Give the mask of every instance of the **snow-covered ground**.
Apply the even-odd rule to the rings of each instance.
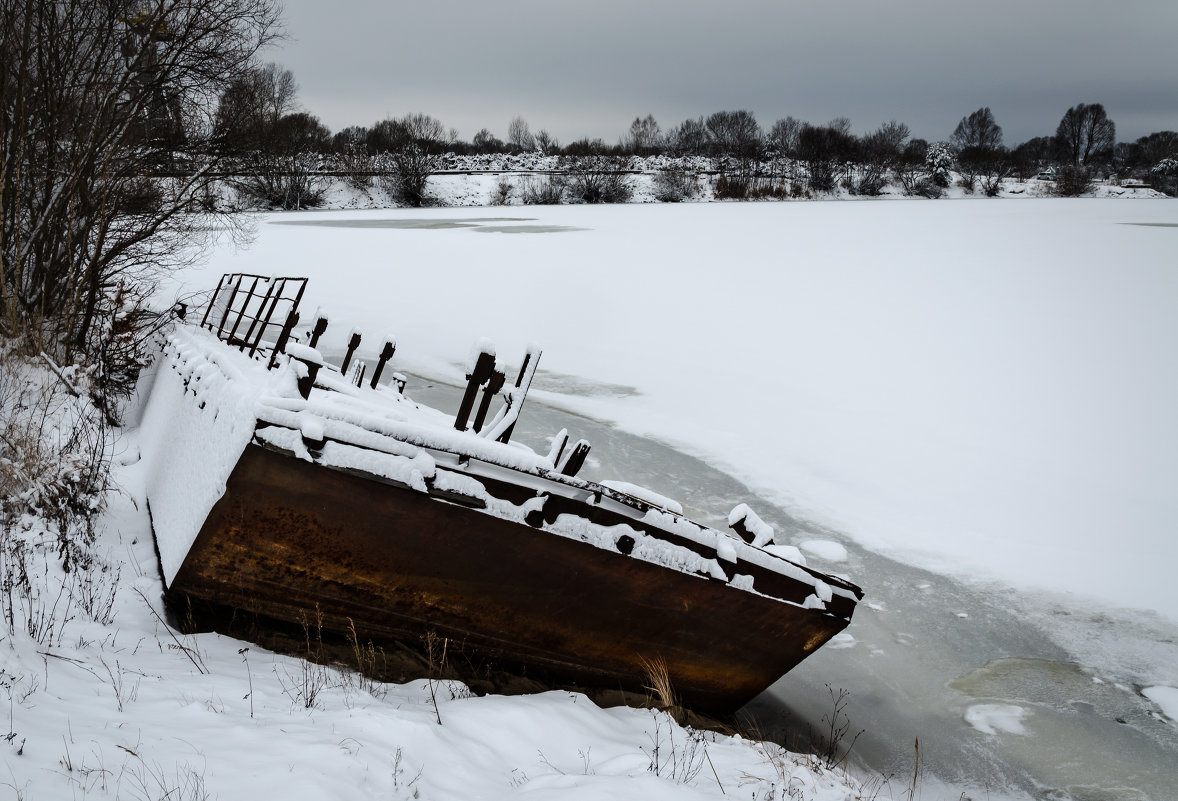
[[[662,710],[598,707],[581,694],[554,691],[522,697],[474,696],[459,682],[437,679],[387,685],[362,677],[353,669],[362,662],[378,663],[382,654],[358,644],[352,664],[325,666],[213,634],[183,636],[165,622],[159,561],[146,504],[148,484],[160,477],[146,455],[151,425],[123,430],[110,444],[114,487],[92,544],[75,539],[70,571],[64,571],[54,530],[44,517],[28,512],[0,529],[0,765],[0,798],[28,801],[47,799],[135,799],[139,801],[205,801],[211,799],[488,799],[513,798],[720,799],[739,792],[743,798],[845,801],[863,796],[863,786],[840,766],[759,741],[681,727]],[[34,410],[32,424],[51,442],[60,422],[70,422],[77,407],[62,390],[45,419]],[[43,367],[18,369],[20,379],[53,387],[58,379]],[[0,411],[20,416],[12,395],[0,393]],[[309,654],[320,648],[312,625],[305,646]],[[170,398],[153,396],[154,409]],[[1,379],[16,362],[5,360]]]
[[[157,558],[144,505],[145,462],[134,460],[138,445],[133,431],[115,444],[120,464],[114,474],[122,489],[105,518],[95,551],[112,569],[86,586],[111,600],[106,621],[89,620],[69,594],[35,607],[15,606],[16,632],[0,627],[0,692],[6,736],[0,741],[0,797],[29,801],[52,799],[131,799],[177,801],[282,798],[292,801],[360,798],[425,799],[572,798],[669,799],[720,798],[737,792],[756,799],[779,797],[787,786],[809,801],[843,801],[854,797],[858,786],[842,772],[770,744],[681,728],[662,712],[624,708],[602,710],[576,693],[552,692],[517,698],[474,697],[458,682],[424,680],[391,686],[364,679],[347,667],[327,668],[216,635],[180,636],[164,625]],[[24,628],[26,613],[53,607],[55,622],[31,637]],[[33,561],[50,569],[33,582],[51,589],[61,577],[51,550]]]
[[[322,303],[334,321],[325,347],[339,347],[351,325],[364,330],[370,351],[390,332],[398,338],[393,368],[457,382],[471,341],[489,336],[509,363],[535,338],[546,346],[534,398],[669,442],[716,465],[810,524],[784,543],[863,584],[869,595],[855,625],[801,668],[865,661],[869,672],[944,657],[915,649],[900,603],[961,625],[943,629],[949,642],[963,644],[982,615],[963,603],[935,611],[910,595],[951,597],[955,589],[896,576],[860,575],[862,544],[957,577],[1056,594],[1060,634],[1073,639],[1070,656],[1108,653],[1132,663],[1173,648],[1142,649],[1104,613],[1125,606],[1150,632],[1178,622],[1178,595],[1172,585],[1178,477],[1177,275],[1172,268],[1178,205],[1152,200],[892,202],[310,212],[258,217],[258,238],[247,251],[223,244],[205,265],[173,277],[166,295],[210,288],[226,270],[309,276],[308,305]],[[115,445],[117,493],[96,542],[101,560],[122,571],[108,623],[90,621],[68,600],[58,628],[0,633],[0,720],[8,706],[0,795],[15,798],[454,798],[547,797],[834,799],[908,797],[904,774],[862,790],[814,761],[746,740],[689,733],[648,710],[601,710],[570,693],[474,698],[450,684],[373,685],[344,669],[321,669],[219,636],[174,637],[157,617],[161,587],[144,503],[145,467],[131,430]],[[996,694],[989,686],[1057,663],[1002,659],[973,674],[960,720],[997,749],[1039,752],[1066,776],[1071,715],[1035,708],[1035,685]],[[1108,691],[1151,698],[1159,725],[1178,725],[1178,681],[1168,666],[1132,666],[1151,683]],[[981,609],[1008,630],[1020,614],[1056,615],[991,592]],[[1021,631],[1002,644],[1008,656],[1067,661],[1069,652],[1050,645],[1037,655]],[[689,514],[724,515],[704,493],[678,497]],[[922,688],[907,675],[879,681],[906,699]],[[1102,673],[1065,669],[1066,680],[1103,689]],[[917,797],[958,798],[960,787],[926,784]],[[996,783],[980,797],[1025,799]],[[100,611],[110,575],[88,590]],[[659,492],[674,488],[676,463],[669,459]],[[889,655],[877,648],[880,636],[895,638]],[[36,541],[32,520],[15,535]],[[32,576],[50,589],[60,574]]]
[[[733,473],[770,499],[872,547],[939,570],[1094,598],[1106,605],[1151,610],[1178,621],[1178,594],[1173,587],[1178,475],[1178,274],[1172,269],[1178,206],[1167,200],[1035,200],[504,208],[473,213],[451,209],[305,213],[259,217],[257,239],[247,251],[221,247],[203,268],[176,277],[173,293],[208,288],[225,270],[305,275],[311,279],[309,297],[339,322],[326,336],[329,347],[354,325],[369,333],[373,349],[387,332],[398,337],[397,367],[459,381],[459,364],[472,341],[488,336],[510,362],[535,338],[547,347],[540,369],[581,378],[574,391],[543,395],[547,401],[680,446]]]

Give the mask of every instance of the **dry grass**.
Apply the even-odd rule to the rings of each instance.
[[[665,660],[660,656],[652,658],[640,657],[640,661],[647,681],[644,687],[651,695],[652,704],[659,709],[668,710],[678,708],[679,703],[670,678],[668,669]]]

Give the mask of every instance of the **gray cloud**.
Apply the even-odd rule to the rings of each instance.
[[[732,0],[722,4],[680,0],[600,0],[593,4],[548,0],[439,0],[432,2],[353,0],[330,5],[318,0],[285,0],[288,43],[266,55],[296,72],[302,105],[334,129],[417,111],[433,114],[467,139],[484,126],[500,137],[516,113],[565,141],[586,136],[617,140],[635,116],[653,113],[664,128],[719,109],[752,110],[765,127],[787,114],[816,123],[847,115],[860,133],[893,118],[909,123],[916,137],[945,139],[961,117],[981,106],[990,105],[1010,144],[1052,133],[1066,108],[1080,102],[1103,102],[1124,141],[1162,129],[1178,130],[1178,2],[1168,0],[990,0],[968,3],[945,0],[831,0],[827,2]]]

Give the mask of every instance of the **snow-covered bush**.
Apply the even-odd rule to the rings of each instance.
[[[442,157],[415,143],[411,143],[392,153],[382,154],[380,162],[381,168],[389,172],[384,180],[388,193],[399,202],[412,207],[430,206],[432,202],[426,191],[429,178],[440,169]]]
[[[493,188],[492,187],[489,203],[493,206],[501,206],[508,205],[510,200],[510,196],[514,188],[512,181],[506,176],[500,176]]]
[[[258,204],[265,207],[292,210],[317,207],[323,203],[326,182],[318,172],[317,160],[310,156],[273,156],[258,154],[247,168],[247,174],[235,182],[235,187],[246,204]]]
[[[1055,193],[1062,197],[1076,197],[1091,191],[1093,184],[1092,172],[1086,167],[1069,165],[1058,168],[1055,175]]]
[[[950,186],[950,174],[955,158],[952,146],[945,142],[936,142],[929,145],[926,157],[926,167],[928,171],[930,180],[937,186],[942,188]]]
[[[21,352],[13,342],[0,340],[0,618],[10,634],[21,630],[43,645],[60,639],[64,625],[79,608],[91,619],[108,620],[119,573],[93,554],[95,519],[103,509],[109,477],[107,434],[103,416],[88,399],[91,372],[78,365],[59,368],[41,354],[38,361]]]
[[[1151,170],[1152,183],[1156,189],[1170,195],[1178,195],[1178,159],[1168,157],[1160,160]]]
[[[563,174],[551,173],[540,176],[527,176],[521,182],[519,191],[521,203],[525,205],[556,205],[564,202],[564,197],[566,184]]]
[[[590,204],[603,203],[626,203],[632,198],[633,190],[629,178],[623,171],[625,164],[618,158],[603,155],[569,156],[561,162],[567,179],[566,191],[571,200]]]

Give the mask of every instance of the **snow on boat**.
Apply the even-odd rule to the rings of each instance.
[[[372,376],[352,357],[361,337],[352,334],[341,368],[325,364],[315,345],[328,324],[324,318],[299,334],[297,309],[306,281],[235,274],[223,277],[198,323],[181,308],[154,367],[141,427],[148,470],[148,500],[170,609],[229,609],[234,618],[294,625],[312,620],[324,631],[397,648],[444,640],[451,665],[466,665],[468,681],[501,670],[551,686],[646,692],[650,664],[665,664],[671,683],[687,708],[730,714],[847,626],[863,591],[853,584],[769,553],[773,531],[742,503],[730,516],[731,533],[689,521],[675,502],[628,483],[589,481],[576,476],[590,448],[560,432],[545,455],[510,441],[541,352],[533,345],[511,384],[487,342],[472,348],[465,394],[455,417],[414,402],[404,391],[405,377],[379,382],[396,343],[386,341]]]

